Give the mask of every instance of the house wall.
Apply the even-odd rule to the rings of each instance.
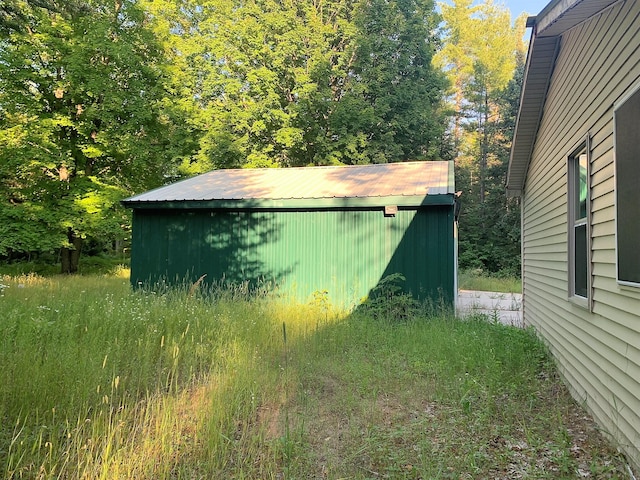
[[[616,246],[613,111],[614,104],[640,81],[640,2],[628,1],[619,3],[570,30],[563,35],[525,185],[523,200],[523,263],[524,321],[536,327],[546,340],[576,398],[582,401],[636,465],[640,465],[640,288],[618,286],[616,279]],[[568,300],[567,156],[590,134],[591,229],[592,311]]]
[[[233,211],[223,210],[134,210],[131,281],[134,285],[140,282],[152,284],[163,279],[172,282],[191,282],[206,273],[208,283],[223,279],[232,283],[249,282],[254,285],[262,281],[276,281],[281,292],[303,302],[310,301],[313,292],[327,290],[331,304],[348,307],[358,304],[383,277],[395,273],[402,273],[406,277],[405,290],[420,298],[445,296],[452,303],[454,296],[455,272],[455,250],[453,205],[399,210],[395,216],[385,216],[382,208],[355,210],[280,211],[258,210]]]

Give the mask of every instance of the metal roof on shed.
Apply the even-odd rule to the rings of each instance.
[[[439,161],[422,161],[351,166],[336,166],[260,169],[228,169],[216,170],[131,197],[123,201],[125,205],[134,208],[138,205],[170,202],[253,201],[335,199],[403,197],[421,197],[454,194],[453,162]]]

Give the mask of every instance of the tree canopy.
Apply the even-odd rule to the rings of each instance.
[[[170,112],[165,107],[160,48],[152,32],[144,25],[145,14],[133,1],[113,3],[96,0],[85,5],[86,12],[70,14],[23,4],[20,13],[28,22],[21,29],[13,31],[0,42],[0,180],[2,196],[0,203],[0,256],[12,252],[46,251],[62,247],[63,254],[78,250],[81,238],[115,239],[124,236],[123,226],[129,221],[118,202],[126,193],[160,184],[168,167],[167,158],[172,153]]]
[[[519,239],[520,232],[519,207],[516,200],[506,198],[505,183],[510,148],[515,122],[525,55],[524,34],[526,18],[523,14],[513,24],[508,10],[489,1],[476,5],[470,0],[454,0],[449,4],[441,5],[444,24],[443,48],[438,52],[435,61],[448,75],[451,87],[448,98],[452,116],[450,127],[456,164],[456,188],[462,192],[463,207],[460,219],[460,267],[465,268],[477,268],[488,271],[518,274],[520,262]]]
[[[118,202],[126,196],[213,168],[275,167],[352,164],[456,158],[460,184],[467,195],[480,195],[480,203],[500,197],[493,166],[503,165],[508,141],[502,105],[518,59],[523,25],[512,26],[506,10],[488,2],[475,6],[468,0],[442,5],[440,15],[432,0],[91,0],[87,2],[50,0],[6,0],[0,8],[0,258],[10,258],[33,252],[60,252],[64,271],[73,272],[84,239],[107,245],[127,237],[130,219]]]
[[[441,101],[446,79],[430,62],[438,46],[437,31],[438,18],[432,0],[403,0],[391,2],[376,0],[298,0],[294,1],[256,0],[241,1],[209,0],[196,5],[164,0],[151,2],[157,35],[163,39],[175,65],[173,81],[184,89],[182,95],[198,112],[192,119],[194,128],[202,132],[198,153],[183,167],[188,171],[200,171],[212,168],[349,164],[435,158],[443,131]]]

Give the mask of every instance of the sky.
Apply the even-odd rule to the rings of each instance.
[[[551,0],[498,0],[493,2],[496,4],[503,4],[511,10],[511,17],[514,19],[523,12],[527,12],[529,15],[534,16],[541,12],[550,1]]]

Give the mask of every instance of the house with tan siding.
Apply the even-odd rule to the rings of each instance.
[[[585,406],[635,467],[640,468],[640,2],[633,0],[554,0],[538,15],[528,20],[532,33],[507,181],[508,194],[521,197],[522,228],[523,322],[534,327],[545,340],[575,398]]]

